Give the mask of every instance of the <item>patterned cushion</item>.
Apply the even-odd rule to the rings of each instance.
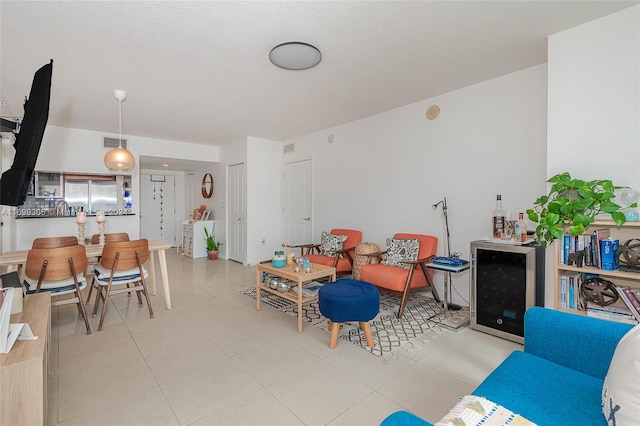
[[[343,250],[343,245],[347,238],[347,235],[334,235],[329,233],[322,230],[320,248],[320,252],[322,255],[334,257],[336,256],[336,252]]]
[[[140,272],[138,268],[132,268],[134,269],[115,271],[113,282],[117,282],[119,284],[130,282],[134,282],[140,280]],[[99,282],[99,284],[104,285],[108,284],[110,277],[111,269],[103,267],[100,263],[94,266],[94,274]],[[148,278],[148,274],[147,269],[143,267],[144,279]]]
[[[75,282],[73,277],[56,281],[43,282],[40,291],[43,292],[47,291],[59,295],[66,294],[75,291]],[[24,286],[25,284],[26,294],[33,294],[37,288],[38,279],[32,279],[28,277],[25,277]],[[86,280],[83,273],[77,274],[77,276],[79,287],[82,291],[86,286]]]
[[[402,261],[414,261],[418,259],[419,247],[419,239],[403,239],[387,238],[387,253],[381,263],[385,265],[401,267],[408,269],[411,269],[412,265],[404,263]]]
[[[487,398],[471,395],[465,395],[460,400],[441,420],[437,422],[434,426],[474,426],[478,425],[485,426],[534,426],[536,425],[518,414],[514,413],[506,408],[486,399]]]
[[[640,324],[631,329],[619,342],[616,348],[604,381],[602,392],[602,409],[607,423],[611,426],[637,425],[640,418]]]

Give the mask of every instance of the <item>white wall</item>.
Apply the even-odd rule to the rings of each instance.
[[[246,256],[246,264],[254,264],[270,259],[275,250],[281,249],[280,213],[281,209],[280,192],[280,185],[282,173],[282,142],[253,137],[246,137],[222,146],[220,151],[221,163],[220,168],[215,170],[214,179],[222,175],[224,165],[224,180],[225,190],[229,166],[245,163],[246,175]],[[222,217],[226,220],[226,207],[229,194],[225,192],[224,203],[221,208],[217,204],[215,212],[217,217]],[[265,245],[261,244],[264,237]]]
[[[96,173],[111,173],[104,165],[103,159],[108,149],[103,148],[103,136],[118,137],[112,134],[86,130],[47,126],[45,132],[36,164],[36,170]],[[139,236],[139,200],[138,195],[140,190],[139,179],[139,156],[143,155],[216,162],[220,159],[218,147],[173,141],[132,136],[124,136],[128,141],[128,148],[136,157],[137,164],[131,172],[125,173],[132,175],[133,201],[134,216],[118,218],[117,222],[108,218],[107,227],[108,232],[127,232],[133,236]],[[35,224],[32,220],[38,221],[38,236],[57,236],[65,234],[77,235],[77,229],[72,233],[73,221],[59,218],[49,219],[25,219],[13,220],[8,216],[4,222],[3,235],[3,251],[30,248],[32,240],[32,229]],[[8,140],[3,139],[2,154],[2,171],[7,170],[12,164],[15,152]],[[117,225],[118,229],[110,228],[111,223]],[[85,234],[90,235],[88,230]]]
[[[617,185],[626,185],[640,190],[640,82],[640,6],[635,6],[549,37],[548,94],[548,132],[547,173],[549,177],[564,171],[570,172],[574,177],[586,179],[610,179]],[[553,304],[553,276],[550,254],[551,250],[547,250],[547,304]]]
[[[193,210],[204,203],[211,212],[208,220],[214,220],[215,224],[214,232],[216,240],[223,243],[219,251],[219,258],[227,258],[226,253],[226,246],[224,243],[226,239],[226,214],[224,213],[226,192],[226,180],[224,174],[225,166],[218,163],[212,163],[209,167],[196,169],[191,172],[194,176],[192,189],[194,196],[193,206],[189,206],[185,214],[190,218]],[[202,195],[202,179],[206,173],[212,174],[214,182],[214,190],[211,198],[206,199]]]
[[[462,252],[466,259],[469,255],[469,243],[490,233],[490,216],[495,206],[496,194],[502,194],[504,208],[516,219],[546,189],[546,65],[540,65],[410,105],[284,142],[296,144],[293,153],[284,154],[284,162],[312,157],[314,166],[313,232],[318,243],[321,231],[333,228],[355,228],[363,231],[363,240],[374,242],[385,248],[385,239],[398,232],[410,232],[436,235],[440,238],[439,249],[441,255],[444,237],[441,210],[431,206],[446,197],[448,206],[452,251]],[[455,288],[463,297],[454,294],[454,302],[468,305],[468,272],[454,278]],[[426,120],[425,111],[432,104],[440,105],[441,114],[435,121]],[[443,276],[439,273],[435,278],[441,295]],[[334,135],[334,143],[328,143],[328,135]]]
[[[615,183],[640,188],[640,71],[640,6],[636,6],[549,37],[548,153],[547,160],[549,177],[560,172],[568,171],[577,177],[589,179],[612,179]]]
[[[249,137],[247,141],[247,222],[248,226],[247,235],[247,262],[253,264],[270,259],[276,250],[282,250],[281,221],[281,200],[282,164],[282,142],[264,139]]]

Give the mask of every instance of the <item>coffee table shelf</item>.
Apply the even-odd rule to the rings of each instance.
[[[261,291],[266,291],[280,297],[298,304],[298,332],[302,333],[302,304],[317,300],[319,296],[303,296],[301,289],[312,281],[325,278],[330,278],[333,282],[336,278],[336,272],[335,268],[317,264],[311,264],[311,272],[295,272],[291,263],[281,268],[274,268],[271,263],[266,263],[257,265],[256,272],[256,310],[260,310],[260,296]],[[291,291],[284,293],[268,287],[262,283],[262,272],[272,275],[287,279],[296,283],[298,287],[298,293]]]

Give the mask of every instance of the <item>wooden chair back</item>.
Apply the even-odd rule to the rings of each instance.
[[[114,261],[118,253],[117,271],[136,268],[146,263],[149,258],[148,239],[138,239],[140,240],[112,242],[106,242],[103,249],[100,262],[102,266],[109,269],[113,269]],[[137,253],[139,253],[140,262],[138,265]]]
[[[54,248],[67,247],[71,246],[78,245],[78,241],[77,237],[73,236],[64,236],[60,237],[45,237],[37,238],[33,241],[32,245],[32,249],[41,249]]]
[[[73,265],[76,275],[85,271],[87,264],[86,250],[83,245],[76,244],[72,246],[53,248],[48,248],[32,249],[28,252],[25,270],[25,275],[31,279],[37,280],[40,278],[45,262],[47,263],[43,278],[43,282],[63,280],[63,279],[72,278],[73,274],[69,260],[73,258]]]
[[[126,233],[109,233],[105,234],[105,243],[107,242],[111,242],[130,241],[129,235]],[[99,234],[93,234],[91,240],[91,244],[99,244]]]

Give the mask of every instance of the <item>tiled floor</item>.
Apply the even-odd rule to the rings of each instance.
[[[390,413],[403,408],[431,421],[437,421],[463,395],[471,392],[490,371],[520,345],[466,328],[458,332],[445,331],[384,360],[345,342],[340,342],[335,350],[328,349],[329,333],[316,327],[306,325],[302,334],[296,332],[296,319],[265,306],[257,313],[254,300],[238,293],[238,288],[255,285],[255,268],[224,260],[191,259],[169,251],[168,259],[173,310],[166,310],[161,287],[151,299],[156,318],[150,319],[146,305],[138,309],[136,298],[120,294],[109,308],[103,331],[97,332],[97,318],[91,319],[93,333],[85,336],[83,323],[73,305],[53,309],[49,394],[49,425],[377,425]]]

